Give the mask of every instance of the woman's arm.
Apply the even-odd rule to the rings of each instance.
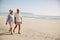
[[[9,15],[7,17],[6,23],[7,25]]]

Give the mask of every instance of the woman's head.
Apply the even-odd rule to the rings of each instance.
[[[10,9],[9,12],[11,14],[13,14],[13,10]]]
[[[11,10],[11,8],[9,11],[10,14]]]
[[[11,14],[13,14],[13,10],[11,10]]]

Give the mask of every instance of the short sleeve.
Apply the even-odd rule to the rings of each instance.
[[[20,14],[20,17],[22,17],[22,13],[18,13]]]
[[[10,17],[9,18],[9,14],[7,17],[7,21],[8,21]]]

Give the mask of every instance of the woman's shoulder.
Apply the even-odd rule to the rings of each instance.
[[[10,16],[10,14],[7,15]]]

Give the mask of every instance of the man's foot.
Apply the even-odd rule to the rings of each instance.
[[[15,30],[12,31],[15,32]]]
[[[13,33],[10,34],[13,35]]]
[[[19,31],[18,34],[21,34]]]

